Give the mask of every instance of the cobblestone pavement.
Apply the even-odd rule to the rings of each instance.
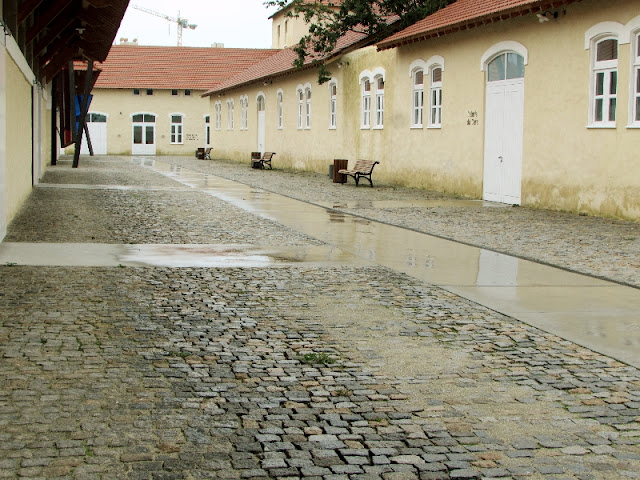
[[[381,267],[342,265],[338,267],[303,264],[276,268],[95,268],[0,266],[0,478],[204,479],[277,478],[324,480],[361,479],[640,479],[640,371],[399,273]],[[38,187],[8,231],[12,241],[155,242],[247,241],[257,234],[277,234],[286,245],[314,244],[313,240],[204,195],[197,197],[161,176],[114,159],[105,162],[82,159],[80,170],[71,170],[66,162],[52,169],[44,179],[63,188]],[[132,189],[68,189],[73,184],[145,186]]]

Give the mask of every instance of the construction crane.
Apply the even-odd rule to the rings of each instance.
[[[185,19],[180,17],[180,13],[178,10],[178,16],[174,17],[137,5],[132,5],[133,8],[141,11],[164,19],[171,22],[177,23],[178,27],[177,34],[177,46],[182,46],[182,38],[183,28],[188,28],[193,30],[198,26],[195,24],[191,24]]]

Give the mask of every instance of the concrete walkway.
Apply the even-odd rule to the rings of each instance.
[[[326,234],[294,227],[266,212],[248,212],[275,197],[255,188],[214,196],[175,182],[176,167],[163,173],[125,158],[83,159],[78,171],[65,162],[50,170],[11,226],[0,252],[0,319],[0,478],[426,478],[640,478],[640,376],[638,369],[470,301],[420,278],[344,248],[348,241],[335,245],[335,233],[369,228],[373,222],[332,210]],[[165,159],[201,172],[265,183],[311,194],[329,179],[186,159]],[[402,204],[418,193],[384,187],[373,189],[329,184],[323,185],[347,211],[368,195],[370,201],[393,202],[381,209],[396,212],[400,224],[430,206]],[[16,250],[35,251],[59,251],[65,262],[50,253],[37,262],[20,261]],[[634,223],[603,221],[607,230],[620,227],[630,239],[637,231]],[[618,282],[632,284],[638,273],[623,267]],[[507,209],[472,206],[483,215],[500,214]],[[304,206],[298,224],[317,225]],[[510,276],[514,271],[501,266],[487,270]],[[633,250],[635,238],[612,254]],[[408,263],[424,264],[428,259],[418,254]],[[429,198],[448,209],[450,199]],[[474,284],[492,279],[475,272]],[[576,222],[599,221],[578,216]],[[350,230],[332,228],[351,223]]]

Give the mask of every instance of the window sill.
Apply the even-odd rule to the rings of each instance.
[[[383,130],[384,128],[384,126],[376,126],[371,129],[375,130]]]
[[[640,123],[635,123],[633,124],[627,125],[626,129],[640,129]]]
[[[361,126],[360,129],[363,130],[369,130],[372,128],[369,126]]]
[[[616,129],[616,125],[614,124],[606,124],[598,125],[595,124],[591,125],[587,125],[587,129]]]
[[[331,126],[327,128],[330,130],[337,130],[337,127],[335,126]]]
[[[440,129],[443,127],[440,125],[430,125],[426,128],[429,129]]]
[[[423,129],[423,125],[412,125],[410,128],[410,129],[415,130],[421,130]]]

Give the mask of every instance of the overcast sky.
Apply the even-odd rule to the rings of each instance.
[[[213,43],[223,43],[226,48],[271,48],[271,21],[267,18],[277,10],[265,8],[262,0],[131,0],[115,39],[115,43],[120,43],[120,38],[128,38],[130,42],[136,37],[140,45],[152,45],[173,46],[177,45],[177,23],[134,9],[133,4],[176,18],[179,14],[191,24],[197,24],[194,30],[183,28],[183,46],[209,47]]]

